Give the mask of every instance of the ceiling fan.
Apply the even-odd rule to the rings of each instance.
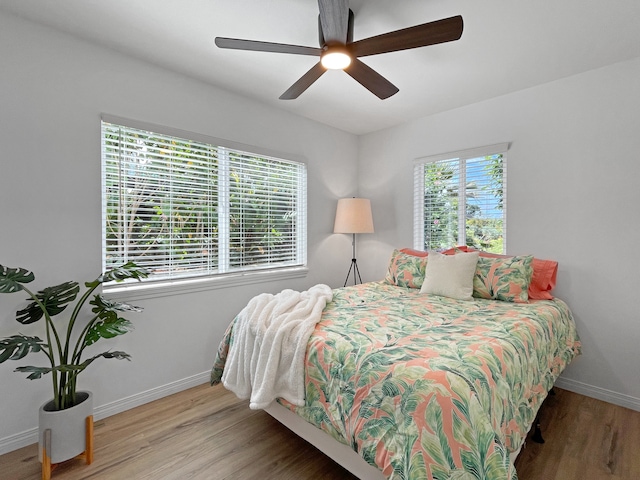
[[[319,30],[320,48],[277,43],[219,37],[214,38],[216,45],[221,48],[317,56],[321,60],[315,65],[278,98],[283,99],[295,99],[319,78],[328,69],[341,69],[381,99],[386,99],[399,91],[397,87],[361,61],[359,57],[379,54],[415,48],[457,40],[461,37],[463,29],[463,20],[460,15],[403,29],[353,42],[353,24],[354,14],[348,7],[348,0],[318,0],[319,10]]]

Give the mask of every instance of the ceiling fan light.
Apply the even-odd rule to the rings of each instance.
[[[328,50],[321,56],[321,62],[324,67],[328,69],[344,69],[350,65],[351,61],[351,56],[343,51],[339,50]]]

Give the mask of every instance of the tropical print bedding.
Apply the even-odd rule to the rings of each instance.
[[[388,479],[465,479],[514,480],[518,477],[509,455],[520,448],[542,402],[562,370],[580,351],[580,343],[569,307],[559,299],[534,301],[524,304],[482,299],[466,301],[422,294],[418,290],[375,282],[336,290],[308,343],[306,359],[306,404],[298,408],[281,399],[282,404],[359,453],[369,463],[378,467]],[[212,372],[213,382],[221,377],[227,348],[233,336],[232,322],[221,345]]]

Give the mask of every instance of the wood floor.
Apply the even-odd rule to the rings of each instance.
[[[53,480],[98,479],[102,480],[187,479],[222,480],[226,479],[303,480],[311,479],[354,480],[353,476],[281,425],[264,412],[249,410],[248,405],[221,387],[203,385],[96,422],[95,427],[95,461],[87,467],[81,460],[73,460],[60,465],[53,473]],[[631,480],[640,479],[640,413],[612,405],[556,388],[556,392],[543,407],[541,421],[546,442],[542,445],[528,441],[516,463],[519,480]],[[40,478],[40,464],[37,458],[37,446],[33,445],[0,456],[0,480],[35,480]]]

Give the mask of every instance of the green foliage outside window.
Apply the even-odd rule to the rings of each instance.
[[[428,250],[439,250],[462,244],[478,249],[496,253],[504,253],[504,157],[498,154],[474,159],[424,163],[424,248]],[[463,231],[460,224],[461,215],[464,215]],[[459,205],[462,200],[465,205]]]

